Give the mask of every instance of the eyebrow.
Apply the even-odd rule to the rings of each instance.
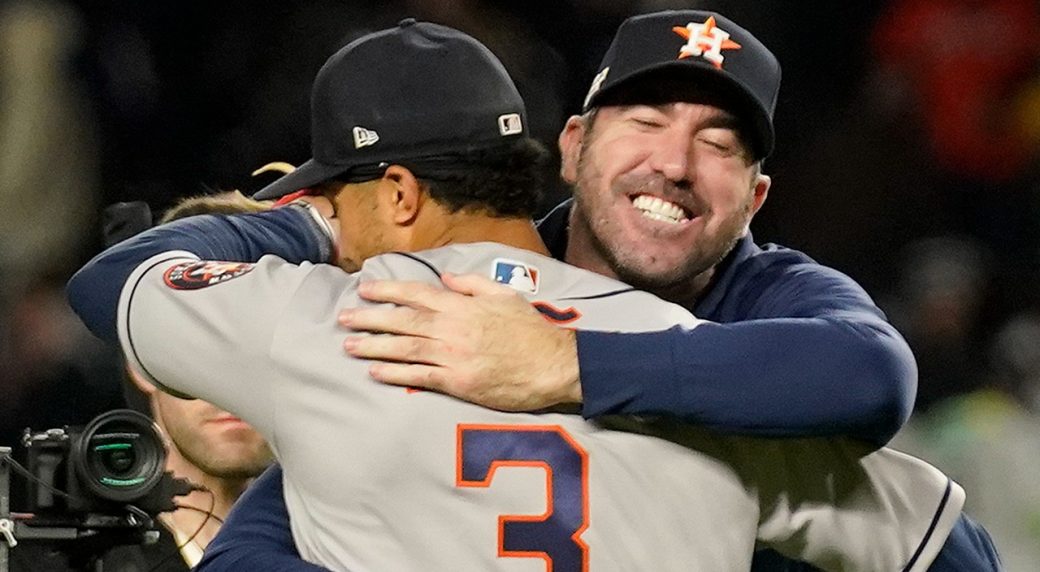
[[[722,128],[732,130],[739,134],[741,131],[741,123],[734,115],[724,111],[719,114],[702,121],[699,125],[702,128]]]
[[[739,133],[741,129],[741,122],[732,113],[720,109],[719,113],[699,123],[699,128],[722,128],[734,130]],[[635,103],[622,105],[618,106],[623,114],[630,112],[636,108],[650,108],[669,116],[668,110],[675,102],[666,102],[664,103]]]
[[[745,132],[746,125],[732,113],[724,109],[718,108],[719,112],[700,122],[697,126],[698,130],[702,129],[719,128],[733,131],[742,149],[742,153],[750,159],[753,155],[752,145]],[[676,102],[663,102],[661,103],[632,103],[618,106],[622,114],[630,113],[634,108],[643,107],[650,108],[668,116],[668,108]]]
[[[744,156],[747,160],[752,161],[754,153],[752,145],[745,133],[742,122],[736,117],[730,113],[723,110],[720,114],[715,115],[703,121],[699,125],[699,129],[719,128],[729,130],[733,132],[740,147],[740,154]]]

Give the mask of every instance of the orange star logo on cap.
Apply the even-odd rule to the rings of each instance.
[[[680,48],[679,59],[695,56],[702,57],[710,62],[718,69],[722,69],[724,58],[721,50],[730,49],[740,49],[741,45],[729,39],[731,34],[717,27],[715,19],[712,15],[703,24],[691,23],[684,27],[676,26],[671,29],[688,42]]]

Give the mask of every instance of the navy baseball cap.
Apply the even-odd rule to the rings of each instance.
[[[378,178],[379,167],[394,162],[444,159],[456,154],[503,145],[526,136],[526,113],[524,103],[506,69],[490,50],[470,36],[449,27],[406,18],[395,27],[363,36],[334,53],[319,71],[312,87],[311,110],[312,159],[253,195],[254,199],[274,199],[334,178],[357,176]]]
[[[758,160],[772,153],[775,135],[772,120],[781,80],[781,70],[776,56],[749,32],[724,16],[713,12],[689,10],[659,12],[631,17],[621,24],[601,64],[584,102],[583,111],[609,103],[620,93],[631,87],[663,78],[688,78],[693,86],[716,93],[727,101],[739,118],[747,122],[752,140],[753,150]]]

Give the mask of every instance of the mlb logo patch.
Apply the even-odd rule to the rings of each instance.
[[[496,259],[493,263],[493,278],[496,282],[507,285],[518,291],[530,294],[538,293],[538,279],[539,273],[538,269],[522,262],[504,259]]]

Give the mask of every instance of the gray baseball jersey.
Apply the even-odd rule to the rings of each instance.
[[[118,310],[121,342],[134,367],[159,384],[215,403],[252,423],[269,441],[284,469],[286,498],[295,540],[304,558],[337,571],[466,571],[748,570],[753,550],[764,545],[827,570],[925,570],[960,514],[964,492],[932,466],[889,449],[873,452],[848,441],[801,439],[770,440],[712,435],[705,430],[662,419],[615,418],[590,422],[570,413],[510,414],[486,409],[439,394],[380,384],[367,376],[367,363],[347,356],[341,346],[347,332],[335,323],[338,310],[365,304],[355,293],[359,282],[374,279],[420,280],[439,285],[438,272],[485,274],[520,291],[548,318],[566,327],[631,332],[698,327],[699,322],[686,310],[612,280],[533,253],[490,243],[457,245],[413,254],[389,254],[370,259],[356,275],[328,265],[292,265],[270,255],[253,264],[200,261],[183,252],[167,252],[140,265],[125,285]]]

